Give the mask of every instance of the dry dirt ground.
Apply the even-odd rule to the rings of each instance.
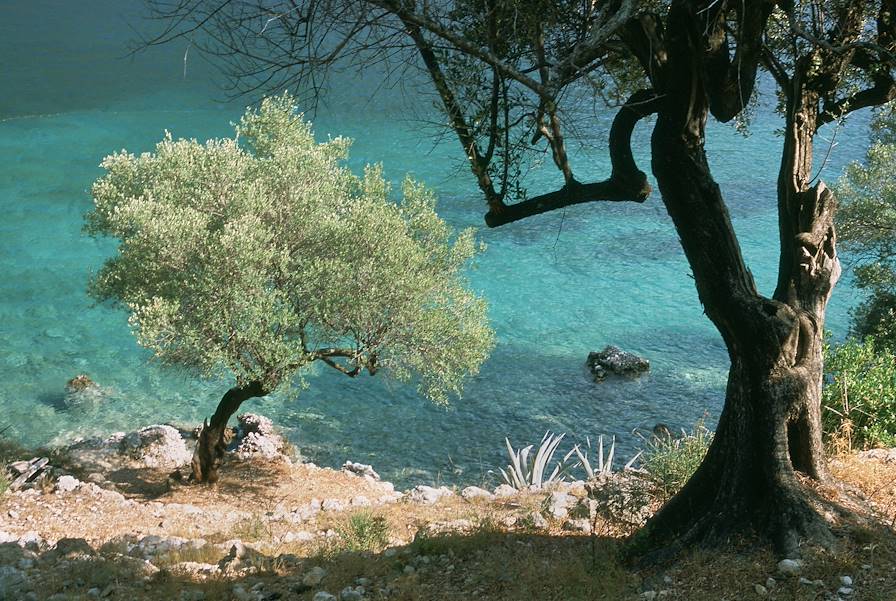
[[[221,481],[211,488],[177,484],[163,470],[131,469],[96,475],[70,491],[56,490],[56,483],[0,496],[0,550],[0,600],[83,599],[209,601],[312,600],[316,601],[407,600],[638,600],[734,601],[743,599],[896,601],[896,453],[875,457],[848,456],[832,461],[832,472],[852,490],[858,508],[873,519],[842,522],[834,528],[840,540],[835,550],[807,548],[798,575],[782,575],[772,554],[746,540],[733,542],[726,552],[694,551],[669,567],[637,569],[622,561],[624,527],[595,516],[590,521],[592,533],[557,504],[566,493],[571,508],[585,492],[580,486],[567,487],[557,496],[546,490],[494,498],[431,493],[398,496],[389,485],[370,478],[305,464],[232,460],[223,467]],[[827,496],[842,494],[837,486],[818,490]],[[85,481],[89,474],[72,474]]]

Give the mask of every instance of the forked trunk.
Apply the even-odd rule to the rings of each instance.
[[[780,553],[793,556],[802,538],[828,539],[830,534],[819,514],[810,506],[797,472],[821,481],[827,477],[821,430],[822,340],[826,304],[839,273],[833,226],[834,198],[822,183],[809,187],[814,126],[813,99],[800,97],[802,104],[789,108],[778,193],[781,225],[781,272],[774,298],[761,296],[744,262],[725,204],[709,169],[703,145],[707,108],[706,95],[700,92],[699,72],[689,61],[690,40],[669,27],[669,69],[680,77],[672,78],[652,136],[653,171],[691,267],[701,303],[725,341],[731,363],[724,408],[708,455],[690,481],[648,524],[640,540],[651,558],[659,559],[690,544],[724,542],[732,533],[755,532],[774,541]]]
[[[199,434],[192,461],[192,479],[197,482],[214,483],[218,478],[218,469],[224,454],[226,445],[224,439],[227,423],[232,415],[236,413],[243,402],[251,398],[263,396],[267,393],[261,382],[255,381],[241,387],[234,387],[227,391],[219,403],[210,421],[206,420]]]

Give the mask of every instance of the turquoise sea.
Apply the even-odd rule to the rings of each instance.
[[[499,346],[463,396],[446,409],[427,404],[411,387],[368,376],[354,380],[320,370],[309,377],[310,387],[295,398],[281,394],[247,404],[243,409],[271,415],[306,457],[328,466],[349,460],[373,463],[384,476],[403,484],[438,481],[478,483],[504,461],[503,437],[517,444],[538,441],[546,430],[568,433],[571,442],[602,434],[618,437],[622,455],[630,455],[640,442],[631,430],[660,422],[685,428],[705,414],[712,426],[721,408],[728,360],[720,337],[703,314],[675,232],[656,193],[646,204],[597,204],[575,207],[490,231],[482,225],[483,206],[453,138],[439,142],[421,122],[430,116],[431,98],[371,73],[337,76],[326,100],[313,116],[317,136],[346,135],[356,139],[350,165],[382,161],[388,176],[398,181],[409,171],[439,191],[441,215],[456,227],[477,226],[488,248],[470,273],[471,283],[489,299]],[[113,242],[92,240],[81,233],[82,216],[91,206],[89,189],[104,155],[119,149],[149,151],[167,128],[177,137],[225,136],[251,98],[228,99],[214,73],[185,42],[129,55],[135,31],[147,29],[139,0],[0,0],[0,404],[0,426],[9,425],[11,435],[27,444],[53,443],[161,422],[196,423],[211,412],[229,383],[203,381],[155,366],[130,335],[124,312],[91,304],[84,291],[87,278],[115,248]],[[713,171],[725,194],[750,267],[764,293],[773,289],[778,250],[774,182],[780,153],[779,120],[770,109],[775,99],[766,94],[746,139],[729,126],[711,125],[708,145]],[[587,353],[612,343],[650,358],[653,371],[638,381],[591,382],[584,366]],[[867,114],[858,114],[843,131],[826,130],[819,141],[819,167],[829,142],[836,144],[820,176],[833,183],[845,163],[862,157],[867,139]],[[609,114],[596,114],[583,142],[598,140],[590,148],[573,146],[579,176],[605,177],[609,166],[600,146],[609,128]],[[827,325],[837,339],[846,335],[849,309],[861,298],[850,286],[848,273],[832,299]],[[101,402],[72,404],[64,399],[64,382],[84,372],[108,391]],[[531,174],[527,187],[534,192],[557,186],[557,173],[546,167]],[[647,172],[648,125],[636,129],[636,153]]]

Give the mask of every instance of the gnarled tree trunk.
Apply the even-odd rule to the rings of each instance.
[[[231,416],[236,413],[242,403],[251,398],[265,396],[267,392],[261,382],[255,381],[243,386],[237,386],[227,391],[219,403],[210,421],[206,420],[199,434],[192,461],[192,479],[197,482],[214,483],[218,478],[217,471],[225,451],[225,444],[224,437],[227,423]]]
[[[669,55],[667,89],[652,139],[653,170],[668,211],[673,220],[692,270],[701,302],[724,339],[731,362],[725,404],[713,442],[703,463],[685,487],[649,522],[642,541],[661,556],[694,542],[722,542],[733,533],[754,530],[774,540],[780,553],[793,557],[802,538],[828,539],[830,531],[808,501],[797,472],[818,480],[828,477],[821,436],[822,336],[826,304],[839,274],[833,225],[834,197],[823,185],[809,186],[815,116],[813,98],[796,96],[799,103],[788,107],[786,138],[778,190],[782,247],[779,285],[772,299],[760,295],[744,262],[721,192],[710,174],[703,143],[709,101],[691,48],[696,38],[685,24],[670,24],[667,40]]]

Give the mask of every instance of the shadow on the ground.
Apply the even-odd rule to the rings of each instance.
[[[100,553],[74,541],[62,542],[58,548],[39,552],[35,561],[45,578],[24,583],[11,598],[23,600],[30,590],[41,600],[63,593],[66,599],[92,599],[98,595],[108,599],[209,601],[239,599],[310,601],[323,590],[341,599],[455,601],[595,600],[618,601],[655,598],[707,601],[759,598],[813,601],[835,595],[844,575],[853,579],[851,599],[877,601],[895,599],[896,532],[880,524],[852,530],[843,537],[841,549],[835,553],[807,550],[802,583],[797,577],[785,578],[775,574],[775,560],[769,551],[741,541],[722,551],[694,551],[663,571],[630,569],[620,561],[621,540],[611,538],[582,536],[553,536],[536,532],[506,532],[485,525],[467,533],[420,533],[411,544],[375,553],[349,552],[338,542],[267,555],[246,550],[240,560],[225,562],[225,570],[204,574],[203,562],[218,562],[216,558],[181,553],[153,560],[162,568],[152,574],[143,560],[120,554],[126,547],[105,547]],[[0,546],[0,564],[13,565],[24,557],[21,549],[12,543]],[[322,568],[319,582],[309,575]],[[755,585],[766,587],[762,594]]]

